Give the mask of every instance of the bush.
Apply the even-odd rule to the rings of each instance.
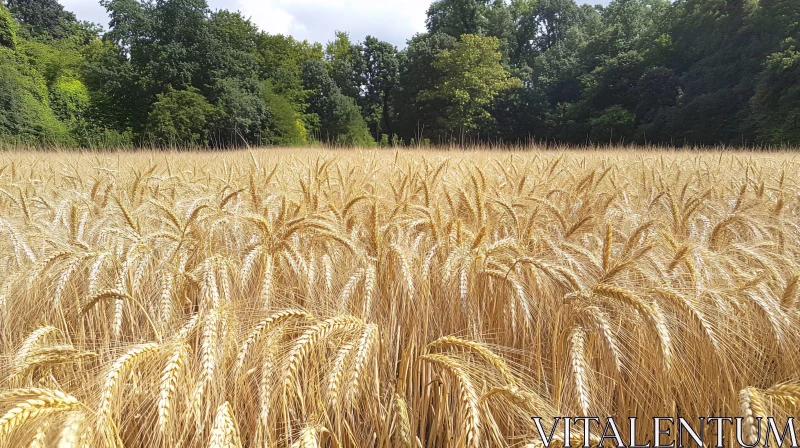
[[[102,127],[95,122],[81,118],[74,121],[71,130],[71,134],[77,145],[84,148],[99,149],[110,149],[129,148],[134,146],[134,134],[132,130],[128,129],[122,132],[112,129]]]
[[[252,79],[223,78],[216,81],[209,96],[214,105],[213,115],[209,116],[209,138],[213,146],[241,146],[242,144],[257,143],[267,120],[264,104],[260,96],[261,92],[260,83]]]
[[[288,99],[281,95],[275,93],[272,84],[268,81],[264,81],[261,98],[267,111],[269,118],[267,125],[262,137],[263,143],[273,145],[301,145],[307,143],[308,139],[307,132],[299,114]]]
[[[61,120],[68,121],[73,121],[81,118],[90,105],[90,95],[86,86],[78,79],[68,76],[61,76],[50,86],[50,105],[54,112]]]
[[[633,114],[619,105],[608,107],[600,116],[590,120],[591,132],[591,138],[594,143],[611,142],[619,142],[629,140],[633,137],[635,126],[635,118]]]
[[[11,137],[16,141],[66,145],[73,144],[66,126],[58,120],[49,105],[49,95],[43,79],[33,70],[25,70],[25,66],[6,54],[0,54],[0,64],[3,68],[0,72],[0,135]]]
[[[170,87],[165,93],[157,95],[157,100],[148,116],[147,125],[147,134],[157,145],[203,145],[207,143],[207,138],[205,127],[208,117],[213,111],[213,107],[197,89],[190,87],[185,90],[174,90]]]

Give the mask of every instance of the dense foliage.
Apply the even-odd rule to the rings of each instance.
[[[800,9],[794,0],[614,0],[607,7],[579,5],[573,0],[435,0],[428,10],[427,32],[412,36],[403,50],[369,35],[359,43],[343,32],[325,45],[265,33],[238,12],[212,11],[204,0],[101,0],[111,19],[106,33],[95,25],[79,21],[54,0],[0,0],[0,141],[92,147],[136,145],[225,147],[251,145],[294,145],[318,142],[347,145],[445,143],[470,141],[517,142],[534,140],[575,144],[618,142],[688,145],[744,144],[769,145],[800,144]]]

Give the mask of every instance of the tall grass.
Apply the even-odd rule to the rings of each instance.
[[[800,271],[800,160],[793,154],[613,152],[415,152],[280,150],[226,153],[54,154],[0,155],[0,446],[377,447],[475,447],[535,445],[540,440],[531,416],[543,417],[548,428],[556,416],[614,416],[626,435],[627,418],[745,416],[746,437],[756,437],[759,416],[796,416],[800,402],[798,275]],[[653,436],[651,425],[640,425],[640,440]]]

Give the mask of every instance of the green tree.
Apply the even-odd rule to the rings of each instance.
[[[422,93],[432,91],[443,75],[432,66],[436,58],[442,51],[453,48],[457,41],[455,37],[442,33],[434,34],[418,34],[409,41],[407,49],[398,54],[400,65],[398,83],[393,102],[396,113],[395,130],[409,142],[412,138],[418,141],[428,138],[435,142],[443,137],[445,130],[440,126],[439,119],[445,115],[446,102]]]
[[[757,13],[757,23],[763,34],[777,40],[774,51],[767,56],[761,72],[757,76],[755,92],[750,104],[753,111],[752,120],[757,130],[758,143],[774,145],[800,145],[800,9],[795,1],[789,0],[763,0]]]
[[[4,47],[13,49],[16,44],[16,30],[17,24],[16,24],[7,8],[0,2],[0,47]]]
[[[574,39],[568,39],[534,59],[532,66],[532,87],[544,93],[551,104],[575,102],[581,99],[583,86],[581,79],[585,72],[584,64],[578,53],[581,44],[578,40],[579,36]]]
[[[243,146],[251,143],[258,144],[260,140],[268,118],[266,109],[261,97],[262,91],[261,83],[254,79],[224,78],[215,80],[210,92],[209,100],[215,105],[214,113],[209,120],[209,140],[214,147]]]
[[[756,123],[758,139],[762,144],[781,145],[789,144],[794,145],[800,144],[800,52],[797,40],[787,39],[783,51],[771,54],[767,59],[764,70],[760,75],[756,92],[752,100],[753,112],[753,119]]]
[[[539,4],[534,10],[534,29],[538,29],[538,21],[543,17],[553,16],[557,20],[562,20],[561,24],[552,23],[551,30],[555,34],[549,38],[541,37],[531,40],[532,44],[523,54],[523,62],[530,65],[532,74],[528,85],[546,99],[543,109],[536,114],[542,117],[544,127],[535,134],[540,138],[576,143],[585,143],[588,136],[587,121],[591,114],[583,100],[585,83],[581,82],[592,66],[587,62],[587,46],[603,26],[601,17],[597,10],[586,5],[577,9],[573,1],[557,3],[566,11],[553,10],[555,3]]]
[[[680,85],[680,81],[673,71],[664,67],[653,67],[647,69],[640,79],[639,79],[635,88],[635,95],[633,99],[636,101],[635,111],[638,122],[650,122],[665,108],[675,107],[678,103],[681,91]]]
[[[481,134],[496,140],[512,143],[526,142],[532,139],[541,139],[547,137],[547,130],[545,126],[545,116],[549,108],[547,99],[540,90],[521,85],[501,92],[494,104],[489,110],[492,116],[491,125],[481,130]],[[517,74],[524,77],[523,73]]]
[[[310,92],[308,112],[314,115],[317,125],[314,131],[319,140],[332,143],[362,145],[375,144],[361,115],[360,109],[355,103],[353,99],[344,95],[331,77],[324,63],[320,61],[307,61],[304,67],[303,77],[305,86]]]
[[[0,3],[0,62],[4,68],[0,132],[6,138],[84,145],[143,142],[157,130],[160,139],[176,139],[222,147],[246,144],[302,144],[309,135],[327,142],[368,144],[374,140],[444,141],[460,131],[463,136],[519,141],[533,137],[575,143],[591,141],[685,142],[691,144],[744,143],[798,143],[800,11],[795,0],[611,0],[607,6],[578,5],[575,0],[433,0],[428,10],[427,33],[413,36],[404,51],[368,35],[360,44],[341,31],[327,46],[263,32],[238,12],[210,10],[205,0],[101,0],[110,15],[109,30],[100,39],[97,28],[77,21],[54,0],[6,0],[10,10]],[[178,99],[192,92],[212,108],[204,112],[202,124],[158,127],[155,116],[178,116]]]
[[[503,55],[503,61],[509,61],[510,53],[516,42],[516,33],[513,14],[511,8],[507,5],[506,0],[493,0],[488,6],[486,12],[487,23],[485,35],[495,37],[500,41],[500,49]]]
[[[508,10],[512,23],[511,28],[513,33],[513,37],[509,50],[509,57],[512,63],[518,64],[527,56],[533,52],[533,45],[534,39],[538,32],[538,25],[535,20],[534,11],[536,0],[511,0]]]
[[[343,94],[348,97],[355,98],[359,96],[361,84],[360,74],[366,70],[364,61],[362,57],[362,46],[352,43],[348,33],[337,31],[335,40],[327,44],[325,52],[325,59],[329,64],[330,75]]]
[[[565,38],[566,34],[570,28],[578,24],[581,18],[581,11],[574,0],[536,0],[532,9],[530,18],[535,24],[531,29],[534,33],[526,37],[531,38],[532,45],[537,51],[541,52],[546,51]]]
[[[393,126],[393,106],[392,101],[395,89],[397,85],[399,73],[399,60],[396,47],[387,42],[384,42],[368,35],[363,44],[361,59],[363,63],[363,68],[360,74],[360,83],[363,88],[363,95],[359,96],[359,100],[366,123],[373,131],[373,136],[377,139],[382,134],[392,135],[394,131]]]
[[[289,100],[297,110],[304,110],[308,93],[303,86],[302,74],[304,64],[308,61],[321,61],[323,57],[323,49],[319,43],[312,44],[306,41],[298,41],[289,36],[273,35],[263,33],[258,36],[256,48],[257,59],[260,69],[260,78],[270,80],[274,92]]]
[[[96,55],[101,69],[90,69],[89,84],[101,94],[96,97],[104,107],[128,107],[128,118],[123,117],[117,130],[129,125],[136,133],[150,132],[152,125],[150,115],[159,94],[169,91],[191,91],[195,89],[214,106],[214,112],[207,116],[205,134],[212,146],[259,144],[266,125],[267,115],[262,96],[263,50],[262,35],[252,23],[240,14],[226,11],[211,12],[205,0],[158,0],[154,2],[139,2],[135,0],[108,0],[104,3],[112,18],[111,29],[105,37],[116,44],[117,58],[103,50]],[[293,100],[302,101],[301,94]]]
[[[432,34],[443,33],[456,37],[466,34],[483,35],[489,26],[488,7],[489,0],[434,0],[427,12],[427,19],[426,23],[428,31]]]
[[[169,86],[176,89],[182,89],[192,86],[202,90],[203,86],[210,85],[214,77],[214,71],[219,68],[220,51],[226,49],[221,46],[215,48],[210,20],[210,11],[205,0],[156,0],[153,12],[154,25],[152,34],[137,51],[138,57],[132,60],[142,71],[145,76],[143,81],[149,84],[153,92],[162,92]]]
[[[128,130],[139,132],[144,128],[154,97],[150,98],[140,80],[140,75],[117,45],[109,39],[92,43],[84,49],[85,63],[82,72],[82,76],[89,90],[91,101],[88,113],[91,120],[102,127],[124,132]]]
[[[66,37],[76,30],[78,24],[74,14],[64,10],[63,6],[59,4],[57,0],[8,0],[7,5],[9,10],[14,18],[20,23],[25,25],[32,35],[54,38],[61,38]]]
[[[204,0],[160,0],[153,2],[140,2],[136,0],[104,0],[100,3],[106,8],[111,18],[110,28],[103,39],[113,44],[92,55],[98,63],[90,64],[87,75],[90,87],[102,93],[104,112],[114,116],[113,108],[122,108],[128,112],[119,121],[131,127],[137,133],[143,133],[148,125],[148,115],[158,95],[170,89],[185,90],[191,86],[203,91],[212,82],[213,64],[219,58],[213,53],[212,34],[209,19],[210,13]]]
[[[649,54],[654,63],[665,63],[671,49],[671,39],[669,35],[670,13],[670,0],[615,0],[602,10],[600,17],[603,25],[594,31],[586,48],[586,60],[593,65],[598,65],[609,59],[635,50],[642,55]]]
[[[685,0],[674,4],[670,12],[671,18],[670,33],[674,46],[670,64],[680,76],[683,93],[679,110],[682,124],[674,137],[692,144],[738,144],[755,141],[756,133],[752,120],[751,99],[755,93],[756,80],[762,69],[765,56],[777,50],[776,29],[765,33],[756,26],[758,19],[758,3],[750,0]]]
[[[170,88],[163,94],[158,94],[152,110],[148,116],[147,127],[147,134],[151,141],[161,145],[202,145],[208,143],[205,128],[206,121],[214,109],[197,89],[190,87],[184,90],[174,90]]]
[[[592,110],[601,111],[614,105],[620,105],[632,109],[636,104],[637,85],[645,70],[645,65],[642,57],[637,51],[629,51],[607,60],[581,79],[584,87],[583,96]]]
[[[521,85],[520,81],[512,76],[501,64],[501,56],[498,39],[493,37],[483,37],[472,35],[463,35],[460,42],[456,43],[452,50],[444,50],[436,56],[433,66],[443,74],[434,89],[421,93],[425,97],[444,100],[447,104],[446,116],[442,117],[443,123],[449,130],[458,130],[466,133],[476,130],[482,122],[492,118],[487,109],[495,100],[501,92]]]
[[[208,71],[207,78],[220,78],[233,77],[258,79],[257,44],[259,37],[259,30],[250,20],[245,18],[240,13],[221,10],[211,14],[209,21],[211,37],[206,45],[209,46],[204,70]]]

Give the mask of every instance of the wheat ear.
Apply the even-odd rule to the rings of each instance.
[[[237,355],[234,370],[236,372],[240,371],[247,355],[250,347],[260,339],[264,334],[268,334],[272,328],[286,320],[293,319],[312,318],[311,314],[304,311],[293,309],[289,309],[275,313],[258,323],[251,331],[243,343]]]
[[[575,384],[578,403],[584,416],[588,416],[590,403],[589,387],[587,373],[586,361],[584,356],[585,350],[585,331],[580,325],[574,328],[569,337],[570,343],[570,363]]]
[[[372,311],[372,306],[375,294],[377,280],[376,269],[373,264],[369,264],[366,270],[364,286],[364,294],[362,316],[366,319]]]
[[[265,258],[264,275],[261,288],[261,301],[265,310],[269,310],[271,306],[271,302],[273,294],[274,261],[272,254],[267,254]]]
[[[302,429],[298,439],[291,445],[291,448],[320,448],[319,436],[326,430],[313,425],[309,425]]]
[[[349,302],[355,291],[357,286],[361,279],[364,275],[365,271],[363,268],[360,268],[350,276],[348,280],[343,288],[341,293],[339,297],[338,304],[340,312],[344,312],[345,310],[349,309]]]
[[[459,401],[463,418],[463,430],[465,446],[472,448],[480,446],[480,438],[481,428],[478,409],[478,399],[474,387],[462,367],[448,357],[438,354],[427,354],[420,357],[423,360],[438,365],[451,374],[457,384],[458,390]]]
[[[584,311],[587,320],[595,323],[601,334],[614,361],[615,367],[618,373],[622,373],[623,365],[622,360],[623,358],[621,349],[619,348],[619,344],[611,328],[611,326],[605,313],[596,306],[589,306]]]
[[[241,448],[242,446],[238,425],[236,424],[230,404],[227,401],[217,408],[216,414],[212,428],[209,448]]]
[[[788,281],[781,299],[781,305],[786,309],[788,309],[795,305],[797,296],[798,286],[800,286],[800,274],[796,274]]]
[[[338,316],[318,323],[312,326],[301,335],[296,341],[288,356],[286,372],[282,383],[285,391],[291,387],[299,371],[299,368],[303,360],[318,341],[323,340],[336,330],[355,329],[360,327],[364,324],[359,320],[350,316]]]
[[[83,448],[89,446],[87,439],[91,436],[91,427],[85,425],[86,421],[86,415],[81,412],[71,412],[66,419],[57,436],[56,448],[70,448],[79,447]]]
[[[27,448],[46,448],[46,441],[48,433],[49,426],[49,422],[45,422],[37,428],[36,433],[30,443],[29,443]]]
[[[639,297],[631,292],[615,286],[606,284],[597,284],[591,289],[595,294],[621,301],[628,304],[645,317],[653,326],[660,342],[662,353],[667,368],[670,368],[672,360],[672,346],[670,333],[664,321],[664,317],[660,310],[654,305],[649,304],[645,302]]]
[[[359,391],[361,385],[360,380],[369,355],[370,350],[373,346],[378,337],[378,328],[376,324],[367,324],[358,342],[352,368],[350,371],[350,376],[348,394],[349,401],[353,402]]]
[[[753,446],[761,437],[761,430],[759,426],[758,418],[766,417],[766,413],[763,404],[762,399],[757,389],[750,387],[741,390],[740,395],[740,406],[743,418],[745,444]]]
[[[178,381],[183,372],[188,352],[188,347],[185,341],[181,340],[176,346],[173,352],[163,370],[160,382],[159,400],[157,405],[158,415],[158,428],[162,435],[166,435],[166,430],[172,408],[173,397],[176,392]]]
[[[328,383],[328,394],[331,406],[334,408],[338,405],[340,388],[345,371],[347,358],[351,355],[354,345],[351,343],[347,343],[340,347],[335,358],[330,371]]]
[[[278,340],[278,337],[271,334],[264,357],[261,369],[261,379],[259,385],[260,410],[258,432],[260,435],[264,448],[268,448],[270,439],[269,426],[269,419],[271,407],[272,390],[274,371],[274,358],[275,346],[274,342]]]
[[[27,358],[28,354],[39,342],[43,338],[51,333],[60,331],[57,328],[51,325],[45,325],[33,331],[25,340],[18,351],[15,357],[14,362],[15,365],[20,366],[24,363],[25,358]]]
[[[661,288],[657,288],[652,291],[675,304],[684,311],[689,313],[706,334],[712,344],[719,354],[721,352],[721,346],[714,327],[697,305],[689,298],[666,289]]]
[[[436,340],[428,345],[428,349],[439,348],[443,349],[452,348],[460,350],[467,350],[477,354],[496,369],[503,377],[508,385],[514,385],[515,381],[514,377],[504,360],[487,348],[478,343],[450,336],[446,336]]]
[[[392,407],[395,417],[397,426],[394,435],[394,444],[393,446],[401,448],[412,448],[411,435],[411,428],[407,403],[400,395],[394,394],[392,403]]]
[[[0,441],[5,440],[12,431],[22,425],[27,421],[41,416],[59,412],[66,412],[79,409],[80,404],[76,398],[57,390],[37,389],[37,395],[18,403],[0,418]]]
[[[134,347],[118,358],[112,365],[106,376],[100,399],[100,403],[98,409],[98,415],[100,416],[103,426],[112,420],[112,406],[116,389],[120,380],[130,368],[145,358],[151,356],[157,352],[158,344],[154,343],[149,343]]]

